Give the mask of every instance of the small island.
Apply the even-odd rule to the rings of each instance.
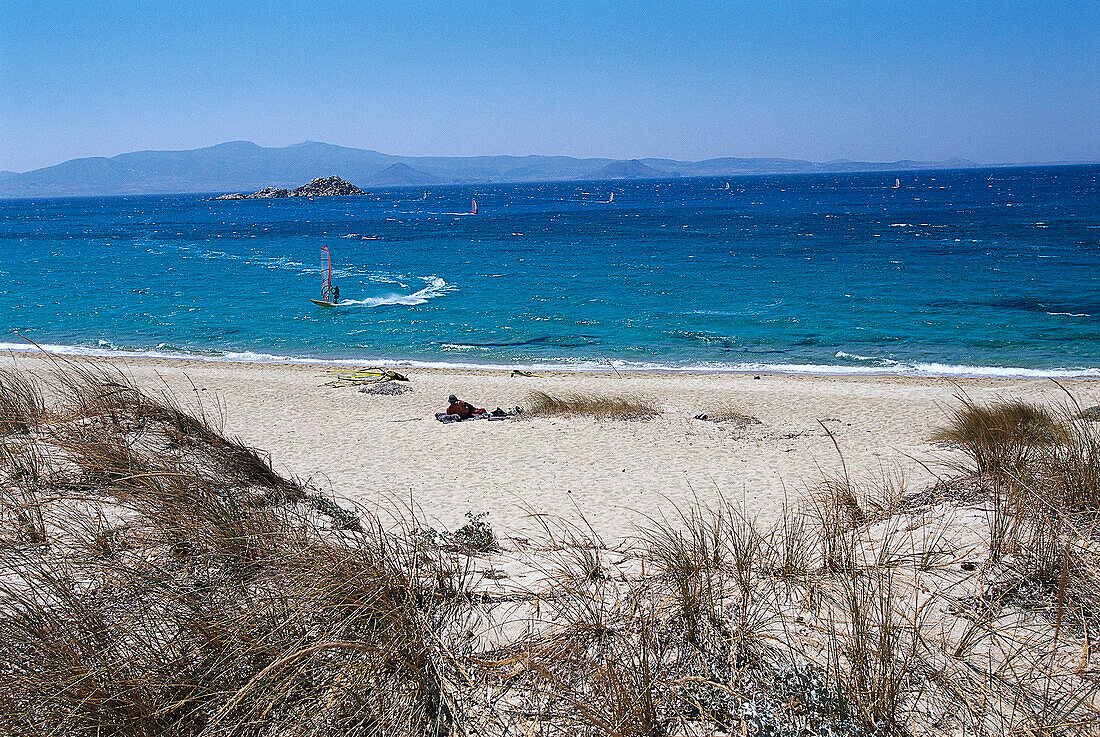
[[[218,196],[215,200],[231,200],[299,197],[324,197],[362,195],[367,193],[336,175],[325,178],[316,178],[307,184],[291,190],[274,187],[266,187],[252,194],[235,193]]]

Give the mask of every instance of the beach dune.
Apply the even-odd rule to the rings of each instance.
[[[535,377],[511,376],[509,371],[400,369],[409,376],[411,392],[395,396],[364,394],[355,387],[326,387],[328,365],[103,359],[149,390],[171,389],[187,404],[202,403],[206,414],[223,417],[226,432],[270,454],[275,468],[363,506],[404,515],[412,509],[423,524],[452,530],[464,524],[466,512],[486,513],[499,534],[525,536],[541,530],[540,514],[593,531],[608,541],[625,539],[640,527],[698,501],[708,505],[723,496],[766,524],[827,476],[847,472],[862,484],[884,483],[919,491],[947,471],[953,452],[928,440],[962,393],[980,402],[995,398],[1064,401],[1063,389],[1049,380],[779,375],[648,373],[548,373]],[[662,411],[654,420],[598,420],[585,417],[525,417],[499,422],[438,423],[434,418],[452,392],[482,408],[524,406],[535,389],[555,395],[578,393],[646,399]],[[1085,405],[1100,399],[1096,381],[1062,382]],[[759,424],[704,421],[694,417],[732,409],[759,420]],[[18,357],[9,361],[24,369],[45,370],[51,366],[44,358]]]

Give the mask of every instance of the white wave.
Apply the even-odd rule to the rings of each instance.
[[[164,248],[189,254],[191,257],[209,260],[221,260],[241,262],[248,266],[254,266],[267,269],[297,271],[304,273],[315,271],[319,273],[320,268],[307,268],[303,263],[284,256],[267,256],[254,252],[243,254],[234,254],[216,250],[209,250],[201,248],[197,243],[190,245],[171,245]]]
[[[393,367],[454,369],[480,369],[579,372],[606,372],[611,370],[642,373],[715,373],[825,375],[875,375],[937,377],[1044,378],[1100,378],[1100,367],[1075,367],[1044,369],[946,364],[932,362],[900,363],[886,367],[819,364],[713,363],[672,365],[653,362],[576,360],[565,358],[555,362],[529,363],[498,362],[490,363],[401,360],[363,356],[352,358],[326,358],[270,354],[250,351],[202,352],[182,349],[167,351],[136,349],[129,350],[96,348],[41,343],[41,350],[58,355],[165,359],[203,361],[337,365],[368,364]],[[27,343],[0,342],[0,351],[27,353],[39,352],[39,348]]]
[[[387,306],[416,306],[421,305],[434,298],[439,297],[454,290],[454,286],[447,283],[444,279],[437,277],[425,277],[424,280],[429,282],[427,286],[410,294],[400,294],[392,293],[376,297],[370,297],[360,300],[346,300],[339,302],[340,306],[351,305],[364,305],[372,307]]]
[[[272,257],[270,258],[258,257],[245,261],[250,265],[257,265],[268,269],[283,270],[300,271],[306,266],[302,263],[285,257]]]
[[[61,356],[128,357],[188,360],[227,360],[230,354],[222,352],[180,348],[163,343],[159,344],[156,349],[128,348],[102,339],[97,341],[97,348],[56,344],[43,343],[36,346],[29,343],[16,343],[0,342],[0,351],[20,353],[34,353],[43,352]]]
[[[892,359],[858,355],[842,351],[837,351],[834,357],[852,360],[868,362],[878,362],[885,366],[896,365],[900,362]]]
[[[998,377],[1019,378],[1067,378],[1100,377],[1100,368],[1088,368],[1084,367],[1072,368],[1034,369],[1018,367],[1005,367],[958,365],[935,363],[915,363],[913,375],[924,376]]]
[[[1063,312],[1049,312],[1049,311],[1045,314],[1052,316],[1061,316],[1084,317],[1090,317],[1093,315],[1090,313],[1085,313]]]
[[[487,351],[491,349],[486,346],[477,346],[465,344],[447,343],[443,343],[439,345],[442,350],[453,351],[469,351],[478,350]]]

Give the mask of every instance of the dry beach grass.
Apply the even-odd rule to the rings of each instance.
[[[1100,672],[1094,646],[1100,626],[1100,425],[1080,420],[1072,400],[1051,406],[960,400],[935,438],[955,446],[936,485],[913,489],[886,473],[879,484],[854,480],[845,463],[776,516],[761,519],[741,499],[681,504],[673,514],[651,516],[628,540],[606,543],[596,523],[541,515],[542,533],[523,539],[501,536],[478,514],[455,532],[434,530],[412,509],[393,520],[277,472],[268,458],[221,429],[220,413],[183,394],[142,390],[121,372],[95,365],[57,362],[49,371],[0,373],[0,678],[0,732],[16,735],[639,735],[964,734],[1091,735],[1100,730]],[[543,412],[635,417],[645,402],[545,394]]]
[[[599,419],[630,420],[645,420],[658,416],[661,412],[653,403],[645,399],[631,396],[612,396],[575,393],[559,396],[540,391],[535,391],[528,394],[526,398],[525,410],[535,416],[588,417]]]

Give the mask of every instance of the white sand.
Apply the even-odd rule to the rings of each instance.
[[[908,489],[922,488],[944,471],[951,454],[926,440],[963,390],[976,401],[999,397],[1062,402],[1066,396],[1047,380],[866,377],[714,374],[625,374],[557,373],[535,378],[510,377],[509,372],[405,369],[414,392],[398,396],[373,396],[351,388],[326,388],[322,366],[111,359],[146,388],[166,384],[191,395],[191,382],[206,408],[224,407],[226,431],[271,454],[276,470],[311,480],[336,494],[369,506],[414,504],[429,524],[452,529],[462,525],[466,511],[487,511],[499,534],[526,534],[538,528],[532,512],[561,516],[580,524],[579,512],[607,540],[627,535],[639,524],[698,499],[707,503],[721,494],[766,521],[826,474],[840,473],[839,455],[818,420],[833,432],[852,476],[858,479],[901,475]],[[658,419],[639,422],[544,418],[442,425],[433,418],[451,392],[487,409],[523,405],[527,392],[537,389],[556,394],[575,392],[640,396],[654,401],[664,412]],[[743,428],[691,419],[726,406],[758,417],[762,424]],[[1085,406],[1100,400],[1100,381],[1063,381]],[[8,360],[8,364],[39,369],[44,361],[22,357]]]

